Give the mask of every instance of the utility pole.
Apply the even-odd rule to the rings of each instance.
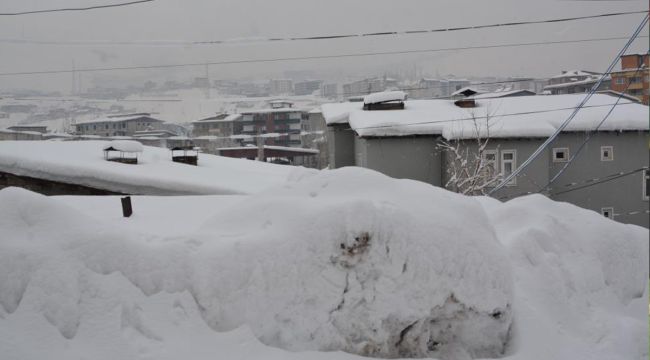
[[[264,149],[265,140],[261,135],[261,130],[258,130],[257,138],[258,156],[257,154],[258,161],[260,161],[265,162],[265,158]]]
[[[71,92],[73,96],[75,95],[76,91],[76,69],[75,62],[76,61],[72,60],[72,85]]]
[[[205,72],[206,84],[205,93],[206,99],[209,99],[210,97],[210,85],[209,68],[209,64],[206,63],[205,66]]]

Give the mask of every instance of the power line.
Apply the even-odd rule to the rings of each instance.
[[[143,41],[49,41],[14,39],[0,39],[0,42],[18,44],[67,45],[73,46],[77,45],[102,46],[174,46],[207,45],[215,45],[245,43],[255,43],[289,41],[310,41],[373,37],[386,36],[397,36],[432,33],[442,33],[471,30],[478,30],[490,28],[504,28],[516,26],[536,24],[548,24],[602,18],[631,15],[646,13],[647,10],[639,11],[607,13],[575,17],[559,18],[529,21],[507,22],[483,25],[442,28],[395,31],[373,32],[354,34],[336,34],[309,36],[271,37],[239,38],[217,40],[199,41],[175,41],[171,40]]]
[[[34,14],[45,13],[59,12],[80,11],[84,11],[100,9],[116,7],[128,6],[143,3],[152,2],[156,0],[140,0],[138,1],[134,1],[123,3],[102,5],[74,8],[63,8],[53,9],[39,10],[29,11],[10,13],[0,13],[0,16],[14,16]]]
[[[511,22],[482,25],[445,28],[392,31],[376,32],[356,34],[348,34],[326,35],[299,37],[285,37],[263,38],[221,40],[191,42],[197,45],[208,44],[221,44],[250,41],[255,42],[299,41],[308,40],[327,40],[348,38],[405,35],[446,32],[451,32],[469,30],[475,30],[491,28],[499,28],[534,24],[557,23],[589,19],[647,13],[648,9],[639,11],[622,12],[591,15],[575,17],[548,19],[542,20]]]
[[[421,49],[392,51],[339,54],[333,55],[322,55],[256,59],[249,59],[216,61],[196,63],[165,64],[155,65],[132,66],[116,67],[84,68],[74,70],[77,72],[90,72],[113,71],[136,70],[157,69],[187,67],[193,67],[211,65],[247,64],[291,61],[345,58],[375,56],[440,52],[488,49],[514,47],[523,47],[545,45],[570,44],[593,42],[619,40],[625,40],[629,37],[612,37],[608,38],[598,38],[554,41],[519,43],[501,44],[474,46],[430,49]],[[10,72],[0,73],[0,76],[38,75],[71,73],[73,70],[65,69],[58,70],[27,71],[19,72]],[[638,36],[638,38],[648,38],[648,36]]]
[[[648,169],[646,166],[641,168],[626,172],[621,172],[613,176],[608,177],[604,179],[592,182],[588,184],[574,188],[554,193],[550,193],[550,196],[555,196],[575,191],[580,190],[611,181],[637,173]]]
[[[564,172],[570,165],[578,156],[582,151],[587,143],[592,139],[592,134],[600,129],[600,128],[609,117],[613,111],[619,103],[625,93],[629,88],[632,83],[630,80],[627,85],[623,91],[618,96],[616,101],[605,116],[592,131],[588,132],[585,140],[581,144],[573,155],[560,170],[558,173],[554,175],[548,183],[537,192],[540,193],[548,189]],[[642,68],[645,68],[645,65],[641,67],[637,68],[633,76],[636,76]]]
[[[551,196],[563,193],[590,187],[604,182],[608,182],[625,176],[630,175],[643,170],[647,170],[649,167],[643,167],[643,168],[634,170],[631,172],[622,171],[609,174],[606,175],[572,182],[556,187],[556,190],[562,188],[569,188],[571,189],[559,191],[556,193],[549,193],[549,196]],[[501,196],[497,198],[500,200],[504,200],[519,197],[521,196],[535,194],[536,192],[529,191],[527,192],[522,192],[514,194]],[[573,188],[579,185],[585,185],[578,188]]]
[[[648,15],[645,15],[642,22],[639,25],[633,34],[611,63],[604,74],[592,88],[575,110],[573,112],[539,148],[535,150],[531,156],[523,162],[521,166],[516,169],[487,194],[490,195],[504,187],[513,179],[517,176],[544,151],[569,124],[575,117],[580,110],[589,100],[600,86],[607,75],[611,73],[614,67],[618,62],[620,58],[627,50],[638,36],[648,22]]]

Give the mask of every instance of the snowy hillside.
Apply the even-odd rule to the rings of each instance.
[[[120,218],[119,197],[46,197],[15,188],[0,190],[0,351],[3,359],[343,359],[362,359],[349,353],[374,357],[427,357],[450,359],[504,358],[509,360],[564,359],[647,359],[648,230],[607,220],[598,214],[539,196],[524,197],[503,204],[491,199],[464,197],[417,181],[395,180],[369,170],[346,168],[291,179],[253,195],[163,198],[134,196],[134,217]]]

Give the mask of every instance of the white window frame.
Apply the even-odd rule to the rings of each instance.
[[[614,159],[614,147],[612,146],[601,146],[601,161],[613,161]],[[610,157],[605,157],[604,153],[606,152],[604,151],[608,151],[610,155],[608,156]]]
[[[569,149],[568,147],[564,147],[562,148],[554,148],[552,149],[553,157],[553,162],[568,162],[570,156]],[[560,152],[564,152],[565,156],[561,159],[556,156]]]
[[[612,220],[614,219],[614,208],[612,207],[604,207],[602,208],[601,209],[601,215]],[[606,215],[606,213],[609,213],[609,216]]]
[[[649,195],[646,190],[647,188],[647,182],[650,181],[650,169],[646,169],[642,171],[642,200],[647,201],[649,201],[650,197],[650,193]]]
[[[495,175],[499,173],[499,157],[497,148],[492,150],[484,150],[481,156],[482,168],[486,168],[487,164],[492,164],[493,169],[494,173],[490,175]],[[486,156],[487,155],[493,155],[495,159],[491,160],[488,160]]]
[[[512,163],[511,171],[514,172],[517,168],[517,152],[514,148],[510,150],[500,150],[500,164],[499,162],[500,167],[501,175],[504,179],[511,174],[504,174],[502,169],[505,169],[505,163]],[[506,186],[516,186],[516,177],[506,184]],[[503,159],[505,154],[512,154],[513,158],[510,160]]]

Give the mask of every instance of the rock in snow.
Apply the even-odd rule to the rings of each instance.
[[[534,196],[502,203],[489,199],[464,197],[417,181],[391,179],[369,170],[346,168],[293,179],[279,187],[251,196],[233,198],[220,206],[217,196],[209,220],[188,234],[163,236],[137,227],[138,213],[130,220],[97,218],[70,205],[76,202],[68,198],[49,198],[14,188],[0,190],[0,351],[7,359],[46,358],[128,358],[351,359],[356,357],[336,351],[381,358],[426,357],[449,359],[507,358],[512,359],[639,359],[647,355],[645,312],[648,256],[647,229],[611,222],[595,213]],[[162,213],[170,209],[146,207]]]

